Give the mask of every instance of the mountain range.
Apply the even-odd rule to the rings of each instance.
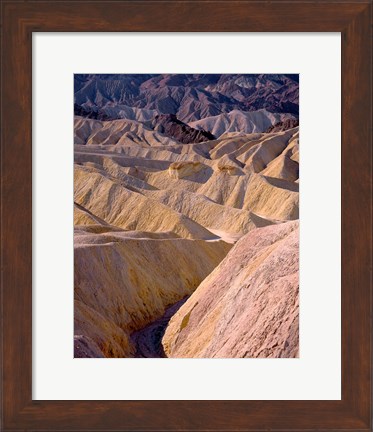
[[[128,118],[128,108],[146,110],[141,113],[143,119],[152,117],[155,113],[160,114],[174,114],[181,122],[188,123],[230,112],[236,110],[247,112],[264,109],[271,113],[286,113],[297,118],[299,114],[299,75],[271,75],[262,74],[254,75],[236,74],[228,75],[206,74],[192,74],[188,75],[178,74],[144,75],[99,75],[75,75],[74,80],[75,111],[79,116],[86,110],[99,118],[103,116],[107,119]]]

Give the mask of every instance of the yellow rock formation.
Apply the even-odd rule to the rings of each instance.
[[[128,338],[130,333],[145,326],[163,314],[166,307],[191,294],[199,284],[219,263],[232,246],[221,241],[215,242],[208,242],[201,240],[171,239],[137,239],[111,235],[105,243],[95,241],[95,236],[101,237],[102,235],[88,233],[84,241],[84,233],[80,232],[79,239],[75,244],[74,253],[75,334],[91,338],[98,346],[106,357],[127,357],[134,353]]]

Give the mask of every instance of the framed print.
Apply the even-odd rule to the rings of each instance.
[[[41,234],[34,236],[34,286],[33,399],[197,399],[202,400],[266,399],[340,399],[340,226],[317,223],[312,209],[321,205],[332,220],[340,221],[340,78],[340,36],[336,34],[320,35],[288,34],[148,34],[35,34],[33,38],[34,167],[34,229]],[[299,178],[285,179],[288,167],[266,177],[265,172],[287,156],[297,141],[297,126],[278,131],[262,132],[266,122],[251,121],[253,115],[275,120],[277,115],[297,116],[297,111],[283,113],[278,104],[270,111],[254,106],[252,111],[227,108],[233,120],[225,122],[238,130],[227,132],[211,129],[218,137],[192,144],[180,143],[146,119],[128,119],[122,111],[149,114],[153,123],[155,110],[110,102],[101,108],[86,102],[88,88],[120,88],[118,94],[128,94],[128,82],[142,102],[144,93],[157,103],[165,98],[150,96],[155,92],[193,93],[180,99],[182,108],[189,105],[195,94],[208,94],[208,109],[225,109],[218,96],[228,91],[224,104],[240,103],[231,93],[232,81],[237,96],[246,91],[258,103],[266,103],[276,94],[289,94],[302,119],[302,158]],[[235,272],[223,267],[229,261],[237,262],[232,248],[239,238],[242,246],[249,239],[254,228],[264,232],[252,222],[282,227],[298,220],[299,187],[303,189],[299,243],[292,248],[291,274],[282,273],[278,282],[286,281],[286,293],[274,292],[264,300],[271,291],[262,282],[257,287],[261,305],[278,298],[260,314],[263,325],[255,328],[257,313],[233,304],[240,295],[227,294],[227,286],[243,288],[251,277],[240,260]],[[218,285],[214,282],[217,301],[203,313],[206,325],[216,338],[225,315],[232,311],[234,318],[230,325],[223,325],[230,345],[225,352],[213,352],[196,363],[192,355],[201,358],[202,354],[184,353],[182,358],[165,351],[168,309],[184,300],[186,309],[201,289],[201,271],[210,272],[216,264],[217,282],[226,274],[236,273],[241,282],[221,285],[223,298],[218,299]],[[187,51],[192,44],[198,45],[192,66],[188,58],[162,60],[162,68],[173,73],[146,75],[157,63],[157,47],[167,44],[172,50]],[[315,177],[313,167],[320,163],[313,144],[320,136],[329,144],[323,147],[323,158],[328,159],[328,190],[322,176]],[[283,253],[280,260],[267,265],[277,255],[274,248],[263,269],[254,272],[273,278],[270,285],[282,291],[284,285],[275,283],[274,270],[287,271]],[[84,109],[121,110],[121,118],[102,120],[83,116],[79,104],[84,104]],[[246,344],[245,338],[260,340],[279,348],[259,354],[235,350]],[[300,51],[295,59],[283,58],[279,52],[270,59],[265,55],[275,44],[290,45]],[[98,314],[124,338],[120,344],[108,334],[100,337],[106,328],[93,319]],[[49,110],[50,94],[44,84],[51,75],[61,84],[53,92],[59,103]],[[243,330],[235,332],[239,317],[246,323],[248,312],[252,317],[253,335],[245,337]],[[182,329],[183,337],[201,321],[196,306]],[[248,46],[255,61],[254,72],[265,70],[267,74],[246,74],[249,62],[240,55]],[[50,135],[59,151],[59,164],[49,164],[44,157],[49,154]],[[87,211],[107,224],[96,228],[81,218]],[[179,385],[168,388],[161,385],[166,373],[179,377]],[[233,60],[222,69],[219,52],[230,49]],[[191,134],[193,124],[161,114]],[[149,331],[156,346],[146,343],[146,352],[137,353],[138,340],[145,342]],[[109,74],[73,75],[76,70],[100,70],[102,64]],[[311,113],[315,111],[329,121],[313,128]],[[137,360],[135,355],[167,355],[167,360]],[[261,101],[248,85],[252,82],[269,96]],[[90,141],[95,135],[100,141],[107,130],[110,142],[100,147]],[[267,168],[250,166],[261,154],[267,158]],[[317,50],[322,67],[316,68],[307,52]],[[59,252],[47,255],[52,230]],[[91,376],[100,377],[103,369],[105,380],[100,386],[92,386]],[[104,197],[115,196],[115,212],[104,213],[111,207]],[[130,63],[115,55],[124,46]],[[60,369],[60,375],[51,381],[51,365]],[[229,235],[222,241],[215,235],[223,227]],[[316,249],[321,235],[324,248],[316,254],[307,254]],[[60,275],[53,285],[53,298],[47,290],[56,273]],[[159,193],[174,197],[158,205]],[[299,278],[302,282],[298,293],[297,256],[301,259]],[[74,301],[65,286],[70,286],[75,278]],[[298,173],[297,162],[288,156],[288,164]],[[111,135],[111,128],[134,128]],[[175,175],[176,168],[190,167],[194,169]],[[66,144],[76,138],[74,162],[72,148]],[[100,250],[110,253],[107,263],[105,254],[94,261]],[[315,266],[322,271],[324,283],[320,284]],[[147,386],[138,386],[135,379],[142,376]],[[214,80],[222,88],[217,94],[211,85]],[[101,187],[103,179],[111,192],[106,195]],[[70,194],[74,188],[75,209],[73,214]],[[258,248],[258,264],[267,255]],[[299,72],[290,76],[278,74],[284,70]],[[98,182],[90,194],[87,189],[93,180]],[[106,127],[92,133],[89,125]],[[206,50],[210,52],[209,66],[204,63]],[[96,51],[105,53],[96,65]],[[77,344],[75,353],[71,350],[73,334]],[[76,220],[74,242],[72,235],[73,216]],[[288,340],[294,356],[286,354]],[[64,273],[60,272],[60,261],[66,262]],[[251,281],[247,294],[256,292]],[[65,88],[72,88],[77,80],[75,92],[66,92]],[[281,341],[271,341],[278,334],[285,338]],[[169,246],[173,252],[171,260],[167,259]],[[83,360],[72,357],[101,356]],[[231,173],[223,167],[237,166]],[[49,177],[57,179],[52,183],[43,181]],[[59,324],[74,322],[74,328]],[[77,112],[71,122],[73,105]],[[47,209],[54,208],[52,220]],[[184,218],[174,217],[176,209]],[[116,135],[126,144],[116,143]],[[314,320],[314,309],[318,311],[318,320]],[[166,247],[161,253],[153,247]],[[107,241],[108,229],[114,229]],[[256,304],[245,299],[244,305]],[[184,153],[170,154],[170,149]],[[312,235],[316,225],[319,235]],[[87,273],[88,263],[95,263]],[[119,262],[111,271],[110,264]],[[319,105],[321,94],[325,104]],[[94,254],[86,261],[86,253]],[[60,52],[69,52],[67,59]],[[113,359],[101,361],[102,356]]]
[[[2,428],[8,430],[371,430],[371,2],[363,2],[150,2],[142,1],[32,2],[6,1],[2,3],[2,79],[1,83],[2,159],[2,379],[3,399]]]

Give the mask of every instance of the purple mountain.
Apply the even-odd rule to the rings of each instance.
[[[114,118],[123,106],[155,111],[159,114],[173,114],[184,123],[188,123],[236,110],[245,111],[255,111],[263,108],[270,112],[277,113],[288,113],[298,118],[299,108],[299,76],[288,74],[176,74],[145,75],[141,74],[133,75],[112,75],[108,74],[84,75],[75,75],[75,111],[77,115],[102,117],[106,119],[107,115],[102,110],[110,107],[110,118]]]

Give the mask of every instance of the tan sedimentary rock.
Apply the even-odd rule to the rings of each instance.
[[[85,226],[81,225],[74,228],[74,245],[95,244],[103,244],[119,242],[128,239],[152,239],[156,240],[175,239],[179,238],[175,233],[171,232],[156,232],[158,233],[139,231],[128,231],[112,228],[110,230],[96,229],[105,227],[94,225]]]
[[[299,176],[299,166],[297,162],[293,160],[289,157],[284,155],[280,155],[268,164],[267,168],[264,169],[261,173],[266,176],[286,180],[291,182],[297,180]]]
[[[282,179],[289,181],[296,181],[299,176],[299,133],[297,132],[292,135],[286,147],[281,154],[271,161],[267,166],[261,173],[262,174],[271,177]]]
[[[147,190],[155,190],[156,188],[150,185],[144,181],[128,174],[124,168],[114,161],[108,158],[104,158],[101,170],[105,172],[115,179],[120,180],[122,184],[128,188],[133,188],[136,190],[144,189]]]
[[[175,162],[170,165],[169,170],[169,174],[171,178],[178,179],[191,176],[196,173],[197,173],[202,170],[206,166],[199,162],[195,162],[188,161],[184,162]]]
[[[198,193],[202,194],[211,199],[218,204],[227,205],[238,208],[251,211],[264,218],[279,220],[293,220],[299,218],[299,197],[298,186],[296,183],[252,173],[242,176],[233,176],[223,172],[216,172],[211,176],[209,180],[198,189]]]
[[[80,338],[88,337],[93,343],[89,343],[90,352],[85,356],[92,357],[127,357],[131,356],[133,349],[130,343],[128,334],[113,321],[109,319],[104,315],[85,303],[85,299],[82,300],[74,294],[74,336]],[[97,354],[97,349],[100,351]],[[93,348],[92,345],[97,348]]]
[[[256,173],[260,172],[267,167],[267,165],[283,152],[292,136],[294,134],[294,130],[290,130],[273,134],[268,134],[268,137],[263,137],[260,142],[251,147],[249,150],[237,157],[240,162],[244,163],[247,168]]]
[[[221,241],[211,242],[200,240],[170,239],[168,235],[163,239],[142,239],[121,237],[120,232],[97,235],[99,242],[95,241],[94,234],[77,234],[80,239],[74,244],[74,263],[75,335],[90,337],[106,357],[127,357],[134,353],[128,338],[131,332],[141,328],[161,316],[167,306],[172,304],[192,293],[199,284],[218,264],[232,246]]]
[[[280,179],[253,174],[250,179],[245,195],[244,200],[243,209],[249,209],[255,213],[265,218],[280,220],[294,220],[299,218],[299,185],[295,183]]]
[[[232,198],[232,194],[237,187],[241,183],[247,183],[251,175],[231,175],[225,171],[216,170],[206,182],[199,186],[198,193],[202,194],[209,198],[218,204],[227,205],[228,201]],[[233,207],[242,208],[243,203],[241,201],[240,205],[235,206]]]
[[[159,133],[149,129],[141,123],[134,120],[120,119],[121,120],[104,121],[89,119],[81,117],[75,117],[74,134],[74,143],[88,145],[129,145],[150,146],[163,144],[169,146],[178,142],[170,138]]]
[[[108,223],[129,230],[152,231],[172,231],[181,237],[188,238],[210,239],[215,237],[209,231],[190,219],[183,215],[158,202],[126,188],[118,182],[109,178],[97,172],[93,172],[86,168],[75,165],[74,185],[75,193],[75,202],[84,207],[94,214]]]
[[[163,347],[168,357],[213,357],[218,358],[241,357],[297,357],[299,346],[298,318],[299,256],[298,222],[294,221],[253,230],[239,241],[215,270],[205,279],[194,293],[172,318],[163,337]]]
[[[76,203],[74,203],[74,226],[79,225],[98,225],[96,224],[103,226],[108,225],[104,220],[98,217],[91,212],[86,209],[82,206]]]
[[[259,142],[263,134],[254,133],[252,134],[241,134],[237,135],[231,134],[227,134],[215,141],[215,145],[209,152],[211,159],[215,160],[220,158],[225,155],[230,154],[236,156],[242,153],[250,148],[254,145]]]
[[[152,191],[146,192],[147,196],[151,197],[164,204],[176,211],[181,213],[209,230],[219,230],[229,234],[236,234],[243,235],[256,227],[265,226],[271,224],[272,222],[263,218],[256,217],[252,212],[218,204],[201,194],[177,190],[169,189],[161,191]]]
[[[216,136],[220,136],[228,132],[244,132],[248,133],[255,132],[263,132],[275,123],[292,117],[287,114],[275,114],[261,108],[260,110],[248,112],[237,110],[230,111],[232,112],[220,114],[216,116],[209,117],[196,121],[190,123],[191,126],[195,128],[202,128],[210,131]]]
[[[230,175],[232,176],[244,174],[242,170],[243,164],[240,164],[238,160],[232,155],[223,155],[218,161],[216,165],[217,170],[220,172],[226,172]]]

